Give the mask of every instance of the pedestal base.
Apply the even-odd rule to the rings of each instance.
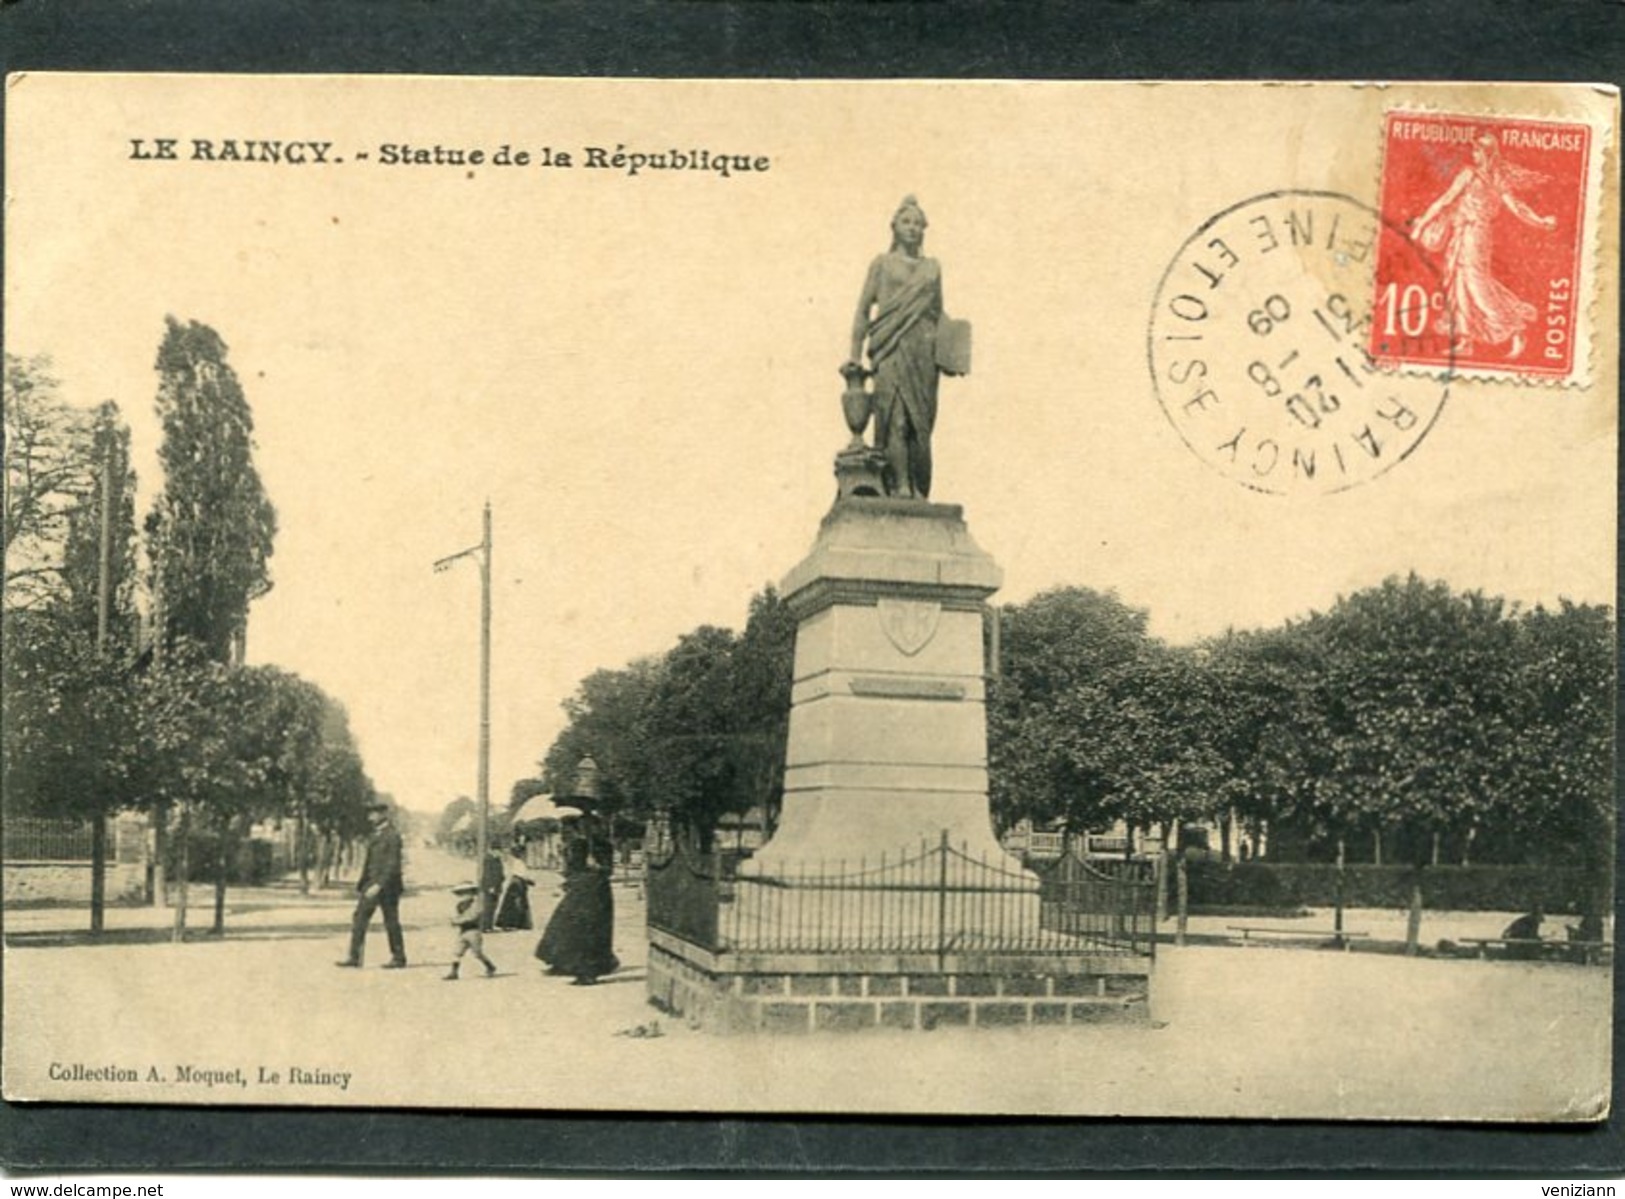
[[[865,446],[860,442],[836,455],[834,472],[837,480],[838,498],[842,500],[852,497],[880,498],[886,495],[884,479],[885,459],[879,452]]]
[[[1147,958],[974,954],[938,959],[900,956],[866,959],[848,956],[711,954],[691,944],[652,930],[648,962],[649,1001],[711,1032],[852,1032],[874,1029],[1001,1028],[1028,1025],[1150,1024],[1151,961]]]

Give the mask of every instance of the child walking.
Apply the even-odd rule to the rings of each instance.
[[[472,883],[465,883],[452,888],[456,903],[452,923],[457,930],[456,946],[449,972],[443,979],[449,981],[458,979],[461,960],[465,952],[471,952],[484,965],[486,977],[494,976],[498,969],[484,954],[481,926],[482,906],[479,886]]]

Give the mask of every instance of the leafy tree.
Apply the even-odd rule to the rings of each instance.
[[[1292,678],[1282,689],[1284,723],[1261,739],[1251,784],[1267,779],[1277,818],[1302,826],[1323,843],[1335,843],[1340,863],[1347,843],[1357,836],[1371,839],[1374,857],[1407,860],[1414,870],[1408,944],[1414,952],[1419,934],[1424,870],[1447,834],[1477,827],[1496,813],[1502,792],[1502,750],[1511,734],[1511,627],[1503,601],[1476,593],[1460,594],[1412,575],[1341,598],[1332,608],[1262,640],[1261,664],[1292,662]]]
[[[1326,836],[1317,782],[1332,769],[1332,757],[1323,708],[1318,702],[1321,665],[1320,648],[1300,623],[1290,622],[1279,628],[1225,636],[1210,643],[1204,672],[1217,692],[1211,742],[1226,766],[1220,801],[1257,825],[1275,818],[1312,829],[1317,836]]]
[[[340,707],[313,684],[274,666],[237,667],[220,663],[189,642],[179,642],[162,669],[146,672],[140,689],[139,776],[144,794],[179,811],[176,875],[183,888],[193,871],[192,848],[205,851],[215,884],[213,932],[224,932],[224,904],[232,861],[255,821],[292,816],[330,839],[330,848],[365,831],[365,806],[374,796]],[[303,879],[308,841],[301,830],[298,846]],[[185,898],[176,908],[177,934],[185,927]]]
[[[1128,746],[1108,729],[1133,730],[1131,715],[1123,710],[1124,686],[1120,676],[1146,653],[1148,613],[1124,605],[1115,595],[1081,588],[1063,588],[1044,593],[1022,605],[1005,606],[1001,614],[1001,655],[990,690],[988,708],[990,799],[996,825],[1006,828],[1022,819],[1041,821],[1064,819],[1076,830],[1099,827],[1125,814],[1124,773],[1132,766]]]
[[[149,547],[162,614],[161,635],[169,644],[182,635],[196,642],[213,660],[225,662],[241,649],[250,604],[272,586],[267,566],[276,530],[276,515],[253,463],[253,423],[250,408],[226,356],[227,346],[213,329],[194,321],[183,325],[170,316],[155,365],[160,377],[156,408],[165,432],[160,451],[165,483],[148,524]]]
[[[566,801],[573,793],[580,758],[591,755],[599,767],[600,811],[622,821],[644,821],[657,809],[665,810],[702,845],[710,846],[719,817],[758,808],[771,818],[781,798],[796,621],[772,587],[752,598],[745,630],[740,634],[710,625],[688,632],[663,657],[642,659],[623,669],[594,671],[565,706],[570,721],[543,758],[541,786]]]
[[[183,935],[186,917],[186,888],[195,866],[190,854],[195,845],[210,851],[217,866],[228,851],[227,833],[259,807],[266,767],[263,732],[249,708],[257,697],[256,678],[215,660],[187,641],[174,647],[162,670],[153,671],[145,691],[144,713],[147,774],[154,798],[178,811],[176,879],[181,890],[176,909],[176,936]],[[217,913],[224,884],[217,878]]]
[[[471,852],[474,842],[471,824],[465,825],[465,816],[469,822],[477,818],[478,807],[474,800],[467,796],[458,796],[443,809],[436,825],[435,839],[438,844],[462,852]]]
[[[139,696],[130,660],[102,649],[66,622],[43,612],[6,614],[4,784],[7,809],[89,822],[92,836],[90,930],[98,933],[103,925],[107,847],[106,821],[113,812],[142,807],[146,798],[141,786]]]
[[[235,749],[251,767],[252,790],[235,795],[231,813],[218,810],[212,814],[220,827],[216,883],[216,932],[222,931],[222,913],[231,853],[254,820],[292,815],[296,828],[296,856],[303,890],[308,890],[306,859],[306,832],[309,805],[315,796],[332,726],[332,702],[317,686],[295,675],[272,666],[238,668],[238,680],[242,687],[243,719],[237,730]],[[342,749],[350,749],[346,727]]]
[[[782,802],[784,768],[791,700],[797,620],[771,585],[752,598],[745,627],[735,643],[729,658],[730,752],[733,758],[736,789],[728,810],[739,812],[760,809],[771,828]]]
[[[1482,819],[1493,801],[1499,781],[1499,748],[1508,738],[1511,632],[1503,601],[1476,593],[1456,595],[1443,583],[1427,583],[1414,575],[1341,598],[1329,613],[1312,619],[1310,633],[1324,645],[1321,696],[1333,740],[1334,760],[1323,787],[1330,808],[1342,816],[1344,829],[1394,836],[1403,855],[1417,865],[1425,861],[1435,835]]]
[[[1212,816],[1225,794],[1228,771],[1212,737],[1222,713],[1221,695],[1198,654],[1149,639],[1135,659],[1114,669],[1106,679],[1114,703],[1108,714],[1108,729],[1117,743],[1113,773],[1116,787],[1114,807],[1131,826],[1176,829],[1182,822]]]
[[[47,357],[21,358],[7,353],[4,360],[4,511],[3,515],[4,607],[10,612],[62,599],[64,563],[70,517],[93,491],[95,484],[89,415],[64,401]]]
[[[650,777],[647,799],[654,808],[668,810],[677,824],[691,832],[702,849],[709,849],[718,818],[725,812],[737,809],[740,763],[732,742],[731,673],[735,634],[714,626],[704,626],[682,637],[665,659],[664,669],[652,693],[643,729],[650,751],[658,760],[661,768]]]
[[[1500,599],[1450,589],[1412,576],[1343,597],[1330,611],[1272,630],[1227,638],[1213,646],[1213,667],[1224,695],[1217,744],[1226,760],[1231,800],[1242,810],[1308,837],[1310,849],[1342,848],[1354,838],[1368,839],[1374,853],[1413,867],[1411,947],[1418,941],[1425,869],[1451,844],[1463,858],[1474,841],[1489,857],[1582,865],[1596,881],[1591,907],[1605,908],[1612,871],[1613,627],[1609,609],[1568,604],[1516,615]]]
[[[1083,831],[1123,820],[1132,828],[1160,827],[1166,831],[1213,811],[1225,790],[1226,764],[1212,742],[1212,731],[1220,716],[1219,693],[1193,651],[1173,649],[1146,635],[1147,613],[1124,606],[1116,597],[1076,588],[1042,594],[1027,605],[1005,610],[1001,672],[993,687],[989,715],[990,795],[997,822],[1064,820],[1071,830]]]
[[[536,796],[549,793],[547,786],[541,777],[525,777],[515,781],[511,787],[507,806],[510,813],[517,813],[528,801]]]
[[[5,678],[5,728],[0,747],[3,751],[4,790],[10,811],[88,818],[139,801],[144,780],[140,707],[132,699],[132,681],[127,664],[98,652],[94,642],[46,612],[6,613],[4,668]]]
[[[223,707],[227,666],[210,658],[189,640],[181,639],[171,648],[161,669],[153,669],[143,682],[141,710],[145,791],[158,814],[161,829],[171,808],[179,814],[174,842],[175,868],[171,875],[180,889],[175,914],[175,938],[184,934],[194,811],[234,785],[234,765],[226,758],[230,724],[239,714]]]
[[[1018,694],[1035,697],[1058,694],[1074,686],[1090,683],[1107,670],[1134,660],[1147,639],[1148,611],[1127,606],[1113,593],[1078,587],[1061,587],[1040,594],[1023,604],[1006,606],[1002,614],[1002,655],[996,674]]]
[[[1538,606],[1515,621],[1510,696],[1510,733],[1502,744],[1504,823],[1515,830],[1527,858],[1536,862],[1580,866],[1589,879],[1583,916],[1600,934],[1602,917],[1611,905],[1615,837],[1614,754],[1615,633],[1609,608],[1563,602],[1555,612]]]
[[[277,814],[286,795],[286,783],[280,776],[280,743],[275,680],[264,672],[269,668],[237,668],[208,673],[204,696],[211,709],[202,722],[202,743],[209,755],[201,764],[209,773],[196,795],[201,829],[214,861],[214,935],[224,932],[224,904],[234,852],[245,840],[252,822]]]
[[[649,781],[660,767],[650,752],[645,729],[646,709],[666,666],[660,658],[643,658],[622,669],[600,669],[582,681],[576,693],[563,705],[569,722],[549,748],[540,765],[544,789],[566,804],[574,794],[578,765],[583,757],[592,757],[599,767],[599,804],[606,812],[645,817],[649,811]]]
[[[307,867],[312,839],[317,845],[318,888],[325,886],[340,851],[368,833],[367,807],[380,797],[367,774],[345,724],[337,736],[329,722],[312,768],[311,788],[302,807],[304,826],[298,837],[301,886],[308,889]],[[337,705],[330,705],[328,710],[330,722]]]
[[[113,811],[137,805],[141,797],[131,784],[131,744],[135,712],[130,686],[136,634],[133,507],[134,477],[129,465],[129,432],[111,401],[91,415],[67,407],[43,359],[24,361],[8,356],[6,364],[6,419],[7,645],[19,669],[7,672],[8,724],[18,735],[7,748],[8,806],[24,806],[53,816],[86,819],[92,830],[90,929],[102,929],[105,897],[106,819]],[[109,599],[105,640],[101,620],[103,513],[109,535],[106,568]]]

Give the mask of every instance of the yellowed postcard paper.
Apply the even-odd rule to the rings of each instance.
[[[1619,94],[1586,84],[828,82],[40,74],[7,80],[4,1091],[8,1100],[371,1107],[1589,1121],[1606,1116],[1612,1068],[1614,622],[1618,420]]]

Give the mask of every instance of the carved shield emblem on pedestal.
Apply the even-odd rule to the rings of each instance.
[[[939,626],[942,609],[941,604],[933,601],[881,598],[877,603],[877,612],[881,626],[887,637],[900,652],[907,656],[914,656],[931,641]]]

